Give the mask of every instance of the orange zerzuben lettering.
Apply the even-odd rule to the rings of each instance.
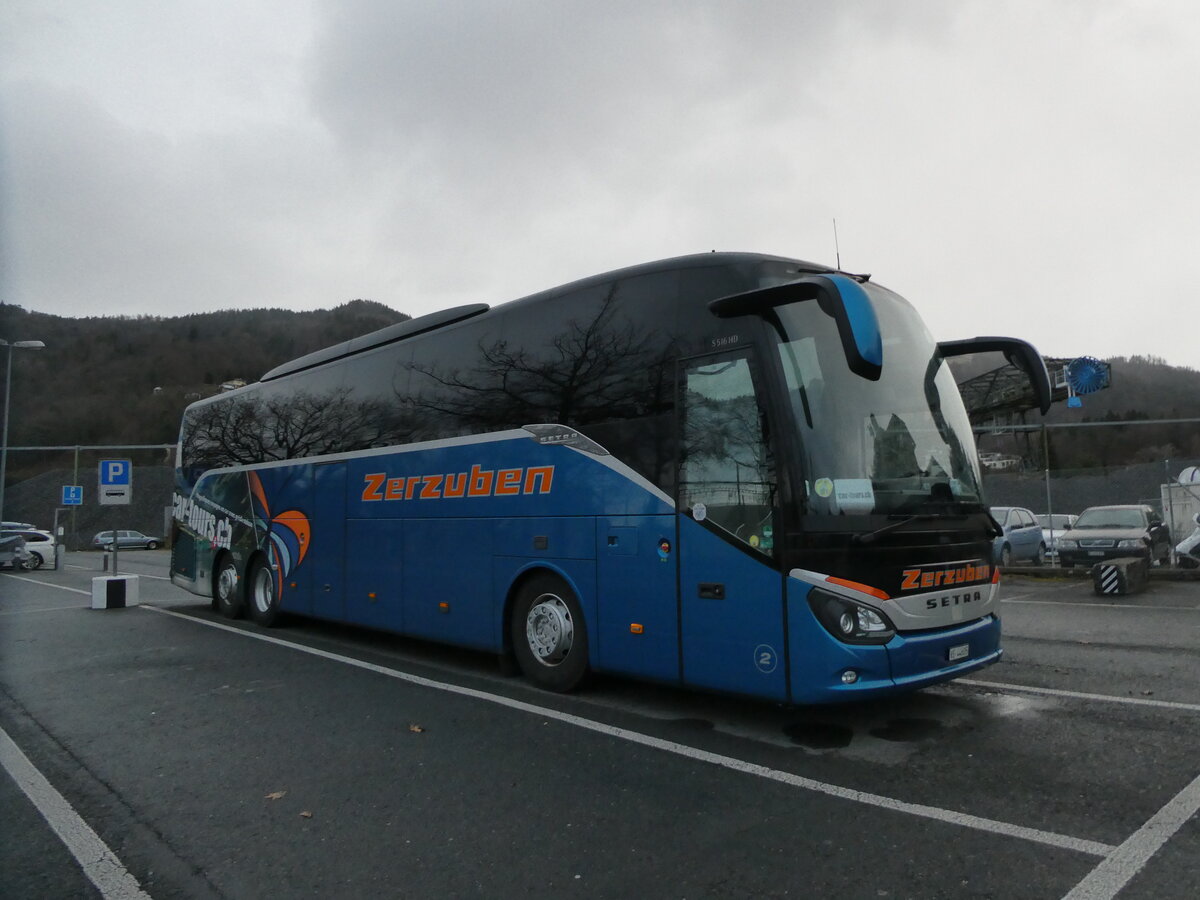
[[[361,500],[366,502],[446,499],[513,496],[552,493],[554,466],[485,470],[476,464],[467,472],[442,474],[390,476],[386,473],[365,473]]]

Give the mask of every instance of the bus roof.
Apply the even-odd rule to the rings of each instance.
[[[773,255],[744,252],[714,252],[694,254],[648,262],[591,276],[501,304],[497,308],[481,303],[459,306],[407,320],[317,351],[279,365],[265,373],[258,381],[267,382],[380,346],[409,338],[453,324],[489,311],[500,313],[516,305],[538,302],[597,284],[658,272],[724,264],[753,263],[771,261],[797,264],[801,271],[816,273],[832,273],[838,270],[819,264]]]

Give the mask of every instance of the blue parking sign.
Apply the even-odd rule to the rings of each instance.
[[[99,473],[98,498],[100,505],[127,505],[131,502],[132,482],[132,462],[127,459],[110,459],[99,461]]]
[[[130,484],[132,468],[131,460],[100,460],[100,486],[121,486]]]
[[[63,485],[61,506],[78,506],[83,504],[83,487],[80,485]]]

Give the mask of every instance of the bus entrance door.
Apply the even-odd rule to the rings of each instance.
[[[678,518],[681,654],[684,683],[692,685],[786,700],[787,686],[784,659],[783,579],[774,564],[775,469],[769,447],[766,412],[757,389],[752,351],[748,348],[684,361],[680,372],[681,418]]]
[[[783,618],[782,579],[778,572],[730,545],[722,536],[694,521],[680,517],[680,567],[683,680],[688,685],[786,700],[787,690]]]

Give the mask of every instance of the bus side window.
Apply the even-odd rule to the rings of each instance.
[[[683,372],[681,459],[679,483],[679,508],[711,522],[741,542],[769,555],[773,548],[772,512],[775,500],[775,472],[768,445],[767,422],[755,392],[750,363],[747,356],[721,356],[691,362]]]

